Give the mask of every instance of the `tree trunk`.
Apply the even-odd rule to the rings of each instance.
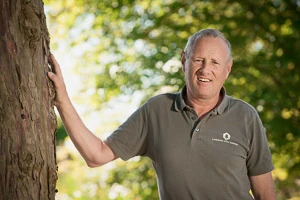
[[[49,37],[44,13],[43,2],[39,0],[0,0],[0,178],[1,182],[0,191],[0,200],[40,200],[55,199],[55,191],[57,176],[57,170],[55,150],[56,117],[53,109],[52,102],[54,94],[52,85],[46,75],[49,70],[48,64],[49,50]]]

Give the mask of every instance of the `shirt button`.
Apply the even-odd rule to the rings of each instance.
[[[194,131],[199,132],[201,130],[198,128]]]
[[[194,116],[191,117],[192,120],[196,120],[196,117]]]

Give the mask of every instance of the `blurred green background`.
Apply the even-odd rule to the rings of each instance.
[[[234,63],[231,74],[225,85],[228,94],[247,101],[257,109],[265,126],[275,166],[273,173],[279,200],[293,200],[300,199],[300,86],[299,82],[300,62],[300,0],[263,0],[257,1],[247,0],[243,1],[225,0],[221,1],[161,0],[124,1],[98,0],[44,0],[51,41],[51,49],[61,63],[67,86],[76,107],[86,123],[99,137],[104,138],[108,135],[146,99],[160,93],[178,91],[184,84],[180,60],[180,53],[190,35],[203,28],[217,28],[226,35],[232,45]],[[137,157],[126,163],[120,160],[102,167],[94,169],[88,168],[71,143],[60,123],[57,139],[57,157],[59,169],[58,190],[57,199],[142,199],[158,199],[158,195],[155,174],[149,159]]]

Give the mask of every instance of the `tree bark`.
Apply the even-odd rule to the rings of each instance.
[[[48,58],[50,53],[49,46],[49,34],[47,28],[42,0],[0,0],[0,178],[1,182],[0,191],[0,200],[40,200],[55,199],[55,191],[57,176],[57,169],[55,149],[56,118],[52,103],[54,92],[53,86],[47,77],[46,72],[49,71],[48,62]]]

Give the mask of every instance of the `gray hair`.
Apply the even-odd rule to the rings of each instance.
[[[206,37],[214,37],[214,38],[218,37],[222,39],[227,45],[229,54],[228,56],[228,60],[230,60],[232,57],[231,49],[231,45],[230,43],[223,34],[219,31],[215,29],[203,29],[190,36],[187,42],[186,46],[184,50],[185,53],[187,58],[190,58],[192,51],[193,48],[196,41],[201,38]]]

